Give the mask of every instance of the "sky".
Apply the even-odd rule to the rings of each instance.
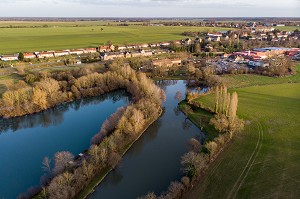
[[[1,8],[0,17],[300,17],[300,0],[0,0],[0,6]]]

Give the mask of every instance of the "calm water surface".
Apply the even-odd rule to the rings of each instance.
[[[88,197],[91,199],[122,199],[133,199],[146,194],[150,191],[154,191],[157,195],[168,188],[170,181],[179,180],[182,176],[180,161],[180,157],[187,152],[187,143],[189,139],[195,137],[200,140],[203,140],[205,136],[199,129],[188,120],[185,117],[177,108],[178,101],[175,98],[176,92],[180,91],[184,97],[186,89],[184,81],[167,81],[158,83],[165,89],[167,98],[166,102],[164,103],[165,111],[161,118],[154,123],[133,146],[126,154],[118,167],[106,177],[104,181],[97,187],[95,192]]]
[[[120,107],[128,105],[128,98],[125,91],[117,91],[99,97],[91,98],[67,104],[61,105],[53,109],[40,113],[34,115],[11,119],[4,119],[0,120],[0,198],[9,199],[16,198],[20,193],[25,192],[28,188],[39,185],[40,179],[44,172],[41,167],[43,158],[47,156],[53,159],[54,154],[59,151],[69,151],[76,155],[88,148],[90,144],[90,140],[94,134],[98,132],[103,122],[108,117]]]

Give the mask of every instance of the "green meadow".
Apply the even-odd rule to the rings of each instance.
[[[105,44],[109,41],[116,45],[133,44],[167,41],[183,39],[186,37],[181,34],[185,31],[225,30],[227,29],[222,28],[192,27],[177,27],[159,26],[161,27],[153,26],[139,26],[135,25],[127,26],[106,26],[99,24],[93,24],[97,22],[89,22],[90,24],[83,26],[75,27],[64,25],[59,26],[54,23],[50,23],[48,28],[44,28],[40,27],[36,28],[0,28],[0,54],[4,54],[21,52],[32,51],[55,50],[71,49],[75,48],[94,47]]]
[[[300,192],[299,186],[300,182],[300,147],[299,143],[300,137],[300,76],[298,75],[291,77],[295,83],[287,83],[288,78],[276,78],[272,81],[265,77],[259,77],[265,84],[272,83],[269,85],[258,85],[257,82],[258,77],[250,75],[247,78],[250,83],[244,84],[246,78],[239,78],[239,76],[226,76],[222,79],[233,79],[238,85],[238,79],[242,85],[248,87],[240,88],[231,88],[230,92],[237,91],[239,98],[238,116],[246,120],[247,124],[243,132],[235,136],[233,140],[229,145],[213,163],[200,183],[196,184],[192,190],[185,198],[275,198],[300,198]],[[197,99],[204,107],[213,108],[214,104],[214,95],[211,94]],[[199,113],[196,111],[192,113],[196,118]],[[251,78],[254,81],[251,87]]]
[[[272,28],[278,29],[282,31],[293,31],[297,29],[300,30],[300,27],[298,26],[276,26]]]

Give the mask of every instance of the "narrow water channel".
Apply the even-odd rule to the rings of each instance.
[[[102,183],[97,187],[94,193],[89,196],[90,199],[133,199],[146,194],[150,191],[152,191],[158,194],[167,189],[170,181],[180,180],[182,175],[180,161],[181,156],[187,152],[187,143],[190,138],[196,137],[200,140],[206,136],[194,125],[177,109],[178,102],[175,98],[176,92],[180,91],[184,99],[186,88],[184,81],[163,81],[158,84],[165,89],[167,98],[166,102],[164,103],[165,111],[161,118],[154,123],[133,146],[125,155],[120,165],[106,177]]]
[[[11,119],[0,119],[0,199],[11,199],[16,198],[19,194],[24,192],[29,188],[39,185],[40,179],[44,172],[42,168],[42,159],[47,156],[53,159],[54,154],[59,151],[69,151],[76,155],[88,148],[90,144],[90,140],[94,134],[98,132],[103,122],[120,107],[128,105],[128,98],[125,91],[117,91],[98,97],[85,99],[71,103],[65,104],[38,114]]]

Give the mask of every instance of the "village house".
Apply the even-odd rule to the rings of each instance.
[[[38,58],[50,58],[54,57],[54,52],[48,51],[50,52],[41,52],[36,54]]]
[[[66,56],[70,54],[69,50],[64,50],[62,51],[55,51],[54,53],[55,57]]]
[[[118,50],[122,51],[127,49],[126,46],[120,46],[119,45]]]
[[[101,55],[101,59],[102,61],[113,60],[116,58],[123,58],[125,57],[124,53],[116,52],[110,52],[108,53],[102,53]]]
[[[141,55],[141,53],[139,52],[129,52],[129,56],[133,58],[136,57],[140,57]]]
[[[115,51],[115,47],[112,43],[110,46],[109,44],[109,51]]]
[[[132,45],[127,45],[127,49],[137,49],[138,47],[139,46],[135,45],[130,44]]]
[[[27,59],[33,59],[38,57],[33,53],[24,53],[24,58]]]
[[[255,32],[270,32],[274,30],[275,29],[271,27],[261,26],[256,26],[254,29]]]
[[[99,52],[107,52],[111,51],[109,47],[110,46],[99,46],[98,49]]]
[[[154,43],[150,44],[150,46],[151,48],[155,48],[160,46],[160,44]]]
[[[150,46],[147,44],[141,44],[140,43],[139,48],[148,48]]]
[[[180,66],[182,62],[180,59],[165,59],[163,60],[156,60],[152,62],[152,65],[155,67],[160,67],[165,66],[167,67]]]
[[[171,43],[169,42],[164,42],[160,43],[160,46],[163,47],[167,47],[171,45]]]
[[[79,55],[84,54],[84,50],[82,49],[75,49],[77,50],[72,50],[71,49],[70,54]]]
[[[87,48],[84,50],[88,53],[96,53],[97,51],[97,49],[95,48]]]
[[[152,56],[153,54],[153,52],[151,51],[145,51],[143,50],[140,52],[142,56]]]
[[[1,56],[1,60],[4,61],[17,61],[18,59],[18,54],[14,55],[5,55]]]
[[[208,33],[207,36],[210,37],[222,37],[223,36],[222,33],[218,32],[219,33]]]

